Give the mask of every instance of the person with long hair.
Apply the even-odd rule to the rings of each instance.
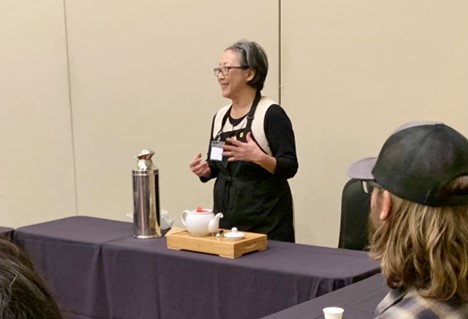
[[[0,319],[63,319],[57,303],[52,293],[49,289],[46,283],[35,270],[32,262],[23,252],[19,247],[5,238],[0,237]]]
[[[387,139],[377,158],[368,158],[355,162],[348,170],[348,176],[362,180],[363,189],[371,195],[370,222],[371,226],[369,252],[370,256],[381,262],[381,270],[391,291],[376,308],[377,318],[456,319],[468,318],[468,140],[461,134],[445,124],[430,122],[411,122],[402,126]]]

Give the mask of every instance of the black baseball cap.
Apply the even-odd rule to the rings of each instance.
[[[430,122],[409,122],[399,128],[386,140],[377,158],[366,158],[353,163],[349,168],[347,172],[350,177],[365,180],[374,180],[383,188],[404,199],[427,206],[451,206],[468,204],[468,192],[462,193],[447,189],[447,185],[459,176],[468,175],[468,139],[452,128],[442,123]]]

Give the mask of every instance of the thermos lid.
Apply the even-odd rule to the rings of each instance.
[[[136,156],[134,157],[138,159],[137,164],[137,170],[140,171],[144,171],[156,169],[155,168],[151,159],[155,152],[150,150],[144,149]]]
[[[151,158],[155,153],[154,151],[145,149],[141,151],[136,157],[139,159],[151,159]]]

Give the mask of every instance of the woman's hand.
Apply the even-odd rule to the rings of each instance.
[[[191,161],[189,166],[192,172],[196,175],[200,177],[204,177],[209,178],[211,174],[211,171],[209,166],[207,162],[206,161],[202,159],[201,153],[198,153]]]
[[[253,139],[250,131],[246,136],[246,142],[241,142],[236,139],[232,138],[227,138],[225,142],[230,143],[223,146],[223,156],[228,157],[228,161],[246,161],[255,163],[261,166],[267,170],[271,173],[274,173],[276,166],[276,159],[268,154],[265,154]]]
[[[223,147],[223,156],[228,157],[228,161],[244,161],[255,162],[259,160],[264,153],[253,139],[250,131],[246,136],[246,142],[242,142],[234,138],[227,138],[226,143]]]

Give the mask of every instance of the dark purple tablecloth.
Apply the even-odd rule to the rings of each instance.
[[[165,238],[141,240],[132,238],[132,224],[121,222],[80,216],[20,228],[15,231],[15,239],[30,254],[40,272],[51,285],[67,317],[75,319],[104,318],[132,319],[139,318],[162,318],[167,319],[196,318],[258,318],[298,304],[361,280],[378,272],[378,264],[370,260],[364,252],[269,241],[267,250],[250,254],[234,259],[192,252],[167,250]]]
[[[333,306],[343,307],[344,311],[343,319],[368,319],[375,318],[375,310],[377,306],[389,291],[384,279],[380,273],[371,277],[320,297],[287,309],[263,318],[264,319],[323,319],[324,317],[322,309],[326,307]]]
[[[0,227],[0,235],[6,237],[6,238],[11,239],[13,238],[14,229],[9,227]]]

